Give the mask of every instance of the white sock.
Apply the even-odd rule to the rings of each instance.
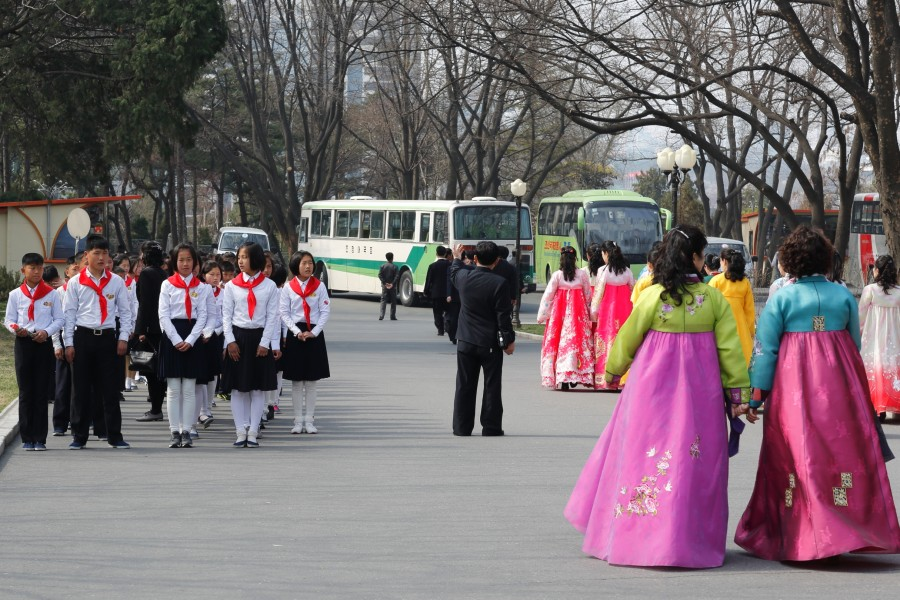
[[[180,428],[181,412],[183,403],[182,390],[182,379],[178,378],[168,378],[167,383],[166,410],[171,432],[181,432]]]
[[[182,380],[182,394],[184,399],[182,408],[181,419],[181,431],[188,431],[193,428],[196,417],[196,380],[184,378]]]
[[[247,392],[232,391],[230,403],[236,430],[239,434],[246,431],[250,425],[251,403],[251,393]]]
[[[304,381],[305,393],[305,414],[304,421],[311,424],[314,420],[315,409],[317,398],[317,381]]]
[[[249,393],[250,398],[249,409],[249,428],[250,434],[255,438],[259,430],[259,426],[266,408],[266,392],[258,390],[254,390]]]
[[[294,416],[294,425],[301,425],[304,423],[303,416],[303,381],[292,381],[292,401]]]

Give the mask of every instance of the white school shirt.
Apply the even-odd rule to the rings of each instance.
[[[102,291],[107,300],[107,319],[101,323],[101,312],[97,294],[93,288],[79,284],[80,273],[68,281],[64,310],[65,318],[64,342],[67,347],[74,347],[74,332],[76,327],[83,327],[93,329],[114,329],[116,317],[119,316],[120,324],[119,341],[127,341],[132,331],[131,302],[123,279],[106,270],[99,279],[93,277],[86,266],[84,270],[98,287],[103,279],[111,277],[110,281]]]
[[[175,286],[166,279],[162,284],[159,297],[158,314],[160,321],[160,326],[174,346],[184,341],[193,347],[202,333],[207,321],[207,313],[209,286],[202,284],[187,290],[191,299],[191,318],[196,320],[187,338],[182,339],[171,321],[175,319],[188,319],[185,301],[185,290]],[[193,278],[192,274],[183,279],[186,284],[190,284]],[[175,277],[182,277],[176,273]]]
[[[132,308],[132,330],[133,332],[136,323],[139,306],[139,302],[137,297],[136,288],[138,278],[135,276],[129,286],[127,282],[127,277],[125,280],[127,289],[130,295]]]
[[[224,290],[221,288],[215,288],[208,284],[206,284],[209,288],[207,310],[207,321],[203,331],[203,336],[206,338],[212,337],[213,333],[221,334],[223,330],[222,327],[222,310],[224,295]],[[215,294],[218,290],[218,295]]]
[[[281,289],[280,312],[282,323],[296,336],[301,331],[295,323],[306,321],[301,297],[292,289],[290,281]],[[325,285],[320,283],[318,288],[307,299],[310,309],[310,318],[314,326],[311,330],[314,336],[318,336],[323,330],[330,316],[330,302]],[[305,291],[309,280],[303,282],[298,279],[301,289]]]
[[[52,336],[52,341],[54,350],[61,350],[64,348],[63,343],[63,336],[65,320],[64,314],[66,297],[67,283],[55,290],[60,300],[60,305],[63,312],[63,327]]]
[[[269,278],[252,289],[256,299],[256,304],[253,318],[250,319],[247,301],[249,290],[237,286],[231,281],[225,286],[223,302],[223,320],[224,342],[226,346],[235,341],[233,330],[234,326],[244,329],[263,329],[263,334],[260,345],[265,347],[267,340],[272,350],[280,350],[279,293],[279,289]],[[260,271],[254,277],[247,279],[251,282],[265,275]]]
[[[20,286],[10,293],[7,304],[4,324],[11,333],[15,334],[17,329],[27,329],[31,334],[43,330],[51,337],[56,333],[61,330],[65,323],[62,305],[58,295],[54,290],[35,302],[34,307],[34,320],[29,319],[28,312],[31,301],[22,291]],[[26,285],[30,294],[34,294],[35,288]]]

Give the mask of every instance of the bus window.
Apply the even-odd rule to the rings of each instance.
[[[512,204],[505,206],[469,206],[457,208],[454,212],[453,235],[456,239],[477,240],[510,240],[515,239],[516,231],[516,207]],[[528,208],[522,207],[520,217],[522,238],[528,240],[531,236],[531,226]]]
[[[436,212],[434,215],[434,223],[433,242],[442,243],[447,241],[447,228],[448,224],[446,212]]]
[[[540,207],[538,222],[538,233],[541,235],[553,235],[551,226],[552,218],[552,212],[556,205],[552,204],[546,204]]]
[[[322,235],[320,233],[322,217],[322,210],[312,210],[311,229],[311,235],[316,236]]]
[[[301,223],[298,229],[298,240],[300,243],[304,243],[308,242],[308,235],[309,217],[301,217]]]
[[[337,211],[337,229],[335,237],[342,237],[344,238],[349,237],[349,211],[343,211]]]
[[[577,230],[577,215],[578,205],[574,204],[568,204],[564,205],[565,210],[561,219],[561,230],[558,235],[568,236]]]
[[[388,224],[387,239],[400,239],[401,227],[401,213],[398,211],[390,211],[388,214]]]
[[[371,232],[369,237],[372,239],[384,239],[384,231],[385,213],[382,211],[372,211],[371,216]]]
[[[884,231],[881,210],[879,201],[854,201],[851,213],[851,233],[883,235]]]
[[[332,233],[332,217],[333,211],[329,210],[323,210],[322,213],[322,219],[320,229],[320,235],[326,237],[331,237]]]
[[[415,211],[402,211],[401,230],[401,239],[406,240],[414,240],[416,217]]]
[[[360,238],[366,239],[370,237],[371,227],[371,211],[361,211],[361,221]]]
[[[349,234],[348,232],[349,237],[359,237],[360,221],[360,211],[356,210],[350,210]]]
[[[428,242],[429,235],[431,223],[431,213],[422,213],[420,216],[419,242]]]

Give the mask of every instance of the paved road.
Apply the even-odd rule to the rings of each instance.
[[[218,420],[193,449],[169,450],[164,423],[138,424],[132,419],[147,408],[142,393],[130,393],[125,404],[125,435],[135,448],[119,452],[92,441],[84,452],[64,451],[68,438],[51,438],[49,453],[27,453],[11,447],[0,460],[0,598],[593,598],[871,598],[896,593],[900,556],[848,557],[836,566],[812,567],[758,561],[730,543],[724,568],[706,571],[611,567],[580,552],[580,536],[561,516],[573,483],[612,410],[616,394],[543,391],[538,385],[538,342],[522,342],[505,364],[505,438],[455,438],[449,432],[455,367],[454,348],[431,330],[429,309],[399,309],[400,322],[377,321],[377,303],[370,299],[338,299],[327,332],[333,377],[321,386],[318,414],[319,436],[289,436],[290,400],[281,402],[286,411],[265,433],[259,450],[233,450],[227,403],[219,403]],[[731,462],[731,532],[748,499],[755,471],[761,427],[748,427],[742,454]],[[900,498],[900,460],[890,464],[895,494]],[[896,450],[900,446],[900,425],[887,428]],[[533,313],[537,298],[530,296],[524,312]]]

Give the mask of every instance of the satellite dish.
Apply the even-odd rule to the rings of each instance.
[[[90,230],[91,222],[88,214],[83,208],[74,208],[69,214],[67,220],[67,225],[69,232],[74,238],[79,239],[86,237]]]

